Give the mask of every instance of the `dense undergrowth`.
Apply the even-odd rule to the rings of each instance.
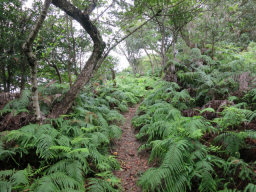
[[[235,192],[239,191],[252,192],[256,191],[256,99],[255,70],[252,66],[253,61],[246,57],[256,50],[255,44],[251,44],[247,52],[239,53],[231,50],[225,55],[226,48],[216,47],[218,54],[214,60],[207,56],[201,54],[198,49],[193,49],[186,53],[179,53],[176,59],[168,62],[175,65],[177,72],[177,83],[163,81],[156,77],[135,77],[125,73],[116,76],[117,86],[113,87],[111,80],[103,86],[92,84],[84,89],[77,99],[72,109],[66,114],[57,119],[46,119],[44,125],[29,124],[15,130],[7,129],[1,133],[0,152],[0,191],[117,191],[121,191],[121,181],[113,175],[112,171],[121,168],[115,157],[110,152],[110,147],[114,140],[120,137],[121,131],[118,126],[124,119],[121,113],[127,111],[128,107],[142,101],[136,116],[132,121],[134,128],[138,130],[137,138],[143,142],[139,150],[151,152],[149,160],[153,166],[141,176],[138,183],[144,191],[166,191],[175,192],[198,191],[202,192],[215,191]],[[45,117],[51,110],[52,103],[59,102],[62,95],[69,89],[67,85],[54,84],[49,86],[40,87],[40,106]],[[24,91],[22,97],[8,103],[0,112],[2,117],[17,116],[30,111],[30,91]]]
[[[161,81],[145,98],[140,106],[136,116],[133,120],[133,125],[139,132],[136,137],[145,143],[141,145],[140,150],[146,150],[151,152],[149,161],[155,166],[146,171],[141,177],[138,183],[145,191],[166,191],[173,192],[198,191],[202,192],[207,191],[239,191],[252,192],[256,191],[256,126],[255,119],[256,115],[255,106],[255,101],[256,95],[254,82],[248,82],[249,86],[247,90],[239,90],[241,82],[239,76],[250,69],[251,64],[244,62],[244,58],[236,57],[236,54],[229,54],[229,58],[216,61],[207,56],[201,55],[198,49],[191,49],[191,55],[181,54],[177,56],[179,60],[173,61],[178,69],[178,83]],[[251,69],[252,77],[255,71]]]
[[[108,85],[95,87],[91,92],[89,87],[82,92],[77,99],[71,111],[66,115],[62,116],[57,119],[46,119],[46,123],[42,125],[34,124],[27,125],[17,130],[1,132],[0,153],[0,163],[1,167],[0,176],[0,192],[11,191],[65,191],[69,192],[74,191],[90,191],[94,192],[111,191],[121,191],[120,180],[112,175],[112,170],[119,169],[120,165],[113,155],[109,155],[109,148],[113,140],[119,138],[121,134],[121,130],[118,126],[124,119],[120,112],[128,111],[128,106],[138,103],[144,95],[147,87],[151,85],[154,80],[147,78],[134,79],[133,77],[121,77],[117,81],[117,87],[113,87],[109,81]],[[15,115],[26,111],[29,106],[29,92],[25,91],[20,99],[12,101],[0,112],[3,114],[11,112]],[[41,88],[42,97],[46,98],[50,95],[59,94],[65,92],[65,87],[58,85],[51,85],[51,87],[46,89]],[[41,105],[45,114],[50,110],[48,105],[42,100]]]

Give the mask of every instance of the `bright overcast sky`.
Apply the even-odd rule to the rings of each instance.
[[[124,55],[122,55],[114,51],[111,51],[110,55],[114,57],[118,58],[119,62],[117,68],[118,71],[120,71],[128,67],[129,65],[128,61],[127,60]],[[25,7],[31,8],[32,6],[33,0],[27,0],[26,4],[25,2]]]

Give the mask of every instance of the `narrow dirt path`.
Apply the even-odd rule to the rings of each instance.
[[[147,163],[148,159],[148,155],[143,155],[138,154],[138,148],[140,145],[139,141],[136,140],[134,131],[131,124],[131,121],[137,110],[139,106],[140,105],[137,105],[129,109],[129,111],[124,114],[124,116],[126,120],[122,127],[121,127],[123,132],[122,137],[117,142],[114,148],[113,147],[113,151],[117,153],[117,158],[121,166],[121,170],[117,171],[116,170],[114,174],[119,178],[121,178],[122,186],[123,186],[123,190],[129,192],[138,192],[142,191],[137,185],[136,187],[136,182],[141,173],[145,172],[145,170],[149,167]]]

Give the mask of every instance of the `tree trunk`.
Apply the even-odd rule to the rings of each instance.
[[[26,66],[27,64],[25,60],[23,65],[21,64],[20,63],[22,74],[21,75],[20,90],[20,91],[21,96],[24,89],[25,89],[26,77]]]
[[[48,65],[52,67],[53,69],[54,67],[54,71],[55,70],[59,80],[59,83],[62,84],[62,79],[58,66],[53,62],[55,61],[50,62],[47,58],[44,59],[47,61]]]
[[[160,24],[160,27],[161,37],[162,35],[161,40],[161,56],[162,62],[161,62],[163,69],[166,65],[166,43],[165,45],[166,36],[165,21],[165,16],[163,16]]]
[[[245,91],[249,89],[250,74],[250,72],[244,72],[240,75],[239,80],[239,91],[241,92]]]
[[[152,51],[153,59],[155,63],[157,68],[159,67],[159,64],[156,58],[156,56],[153,51],[152,49]],[[160,65],[160,67],[161,67],[161,66]]]
[[[74,35],[73,22],[71,18],[70,20],[70,27],[71,27],[70,29],[72,41],[72,60],[74,67],[73,65],[74,73],[77,77],[79,75],[77,71],[76,60],[76,43]]]
[[[175,47],[177,40],[177,35],[174,34],[173,37],[172,48],[173,54],[173,58],[175,62],[176,60],[176,52]],[[172,77],[172,81],[177,82],[177,77],[175,73],[176,71],[175,63],[172,63],[171,66],[171,70],[170,70]]]
[[[172,49],[174,61],[176,58],[176,52],[175,48],[177,40],[177,35],[173,35]]]
[[[215,34],[213,34],[212,39],[212,47],[211,54],[211,58],[214,59],[215,45]]]
[[[151,64],[152,72],[152,76],[154,73],[154,63],[151,57],[146,49],[144,47],[144,50],[147,55],[147,57],[148,57]]]
[[[37,122],[41,120],[41,116],[39,103],[38,96],[37,74],[37,59],[32,49],[33,43],[46,17],[47,13],[48,10],[51,3],[51,0],[45,0],[45,2],[42,11],[36,24],[33,29],[29,35],[28,39],[26,41],[23,45],[22,48],[28,60],[31,70],[31,74],[32,92],[32,98],[33,106],[35,113]]]
[[[62,79],[58,66],[56,64],[52,63],[52,65],[56,72],[59,80],[59,83],[62,84]]]
[[[2,74],[3,84],[4,92],[9,92],[7,90],[7,86],[6,75],[6,71],[5,64],[3,64],[2,70]]]
[[[62,80],[61,74],[58,67],[56,63],[55,63],[57,59],[57,55],[56,51],[53,51],[52,54],[52,56],[54,60],[53,60],[51,64],[47,59],[47,61],[49,64],[50,65],[54,68],[58,77],[59,81],[59,82],[61,85],[63,81]]]
[[[188,30],[184,28],[184,29],[180,31],[181,36],[184,41],[188,47],[192,49],[193,48],[195,48],[195,45],[191,42]]]
[[[130,56],[129,53],[126,54],[125,50],[120,47],[120,49],[124,55],[126,59],[131,67],[134,74],[135,76],[137,72],[136,64],[135,66],[134,62],[135,64],[135,58],[133,58],[131,54]]]
[[[7,80],[7,91],[10,92],[11,90],[11,76],[12,78],[11,67],[10,69],[11,65],[8,65],[7,68],[8,75]]]
[[[165,33],[163,30],[162,32],[161,47],[161,64],[163,68],[164,68],[166,64],[166,60],[165,45]]]
[[[53,4],[58,7],[78,22],[80,23],[83,28],[84,28],[91,38],[94,44],[92,53],[74,84],[71,86],[69,91],[65,95],[61,103],[57,103],[53,108],[52,113],[48,116],[51,118],[55,118],[61,115],[66,113],[79,93],[82,88],[88,83],[91,78],[93,74],[100,66],[111,50],[115,47],[121,42],[127,38],[155,17],[161,12],[159,11],[153,16],[138,27],[115,43],[105,52],[104,51],[106,45],[101,36],[97,28],[91,20],[90,21],[89,15],[93,10],[96,6],[98,0],[93,0],[89,6],[83,12],[79,9],[70,3],[66,0],[52,0]]]
[[[88,9],[83,12],[79,9],[70,3],[66,0],[52,0],[53,4],[58,7],[62,10],[67,14],[80,23],[90,36],[94,43],[93,51],[77,79],[70,88],[70,89],[65,95],[61,102],[52,107],[54,108],[49,116],[51,118],[56,118],[61,115],[66,113],[69,110],[78,94],[84,86],[84,85],[88,83],[92,76],[95,71],[97,65],[100,65],[103,60],[103,52],[106,46],[98,30],[91,20],[90,21],[89,15],[92,10],[92,6]]]
[[[113,83],[113,86],[116,87],[116,77],[115,70],[111,67],[110,69],[111,71]]]
[[[66,25],[67,37],[68,53],[69,57],[68,55],[68,73],[70,88],[72,85],[72,75],[71,71],[72,65],[72,60],[71,62],[72,56],[70,43],[70,39],[69,24],[69,17],[66,13]]]
[[[79,59],[80,61],[79,72],[83,71],[82,70],[82,47],[81,49],[79,57],[81,57]]]

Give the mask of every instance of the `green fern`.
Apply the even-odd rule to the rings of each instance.
[[[36,181],[35,182],[32,186],[31,186],[33,190],[40,192],[47,191],[51,192],[58,191],[78,191],[82,191],[84,187],[82,182],[80,182],[76,180],[70,176],[62,172],[54,172],[54,173],[44,176]]]
[[[156,158],[163,159],[159,168],[151,168],[145,172],[142,176],[139,181],[139,185],[143,186],[143,189],[153,191],[158,189],[162,189],[166,191],[176,192],[177,191],[187,191],[191,186],[191,182],[192,178],[196,177],[201,180],[199,187],[200,191],[216,191],[216,183],[212,176],[213,168],[212,164],[207,160],[207,150],[200,144],[196,146],[191,145],[191,141],[185,140],[180,140],[175,142],[171,139],[167,139],[160,141],[153,141],[153,147],[150,159],[151,161]]]
[[[20,113],[23,112],[30,112],[27,109],[30,103],[30,100],[31,92],[27,90],[24,90],[20,98],[11,101],[7,104],[5,106],[1,111],[0,109],[0,116],[4,115],[3,114],[11,112],[15,116]]]
[[[245,139],[248,138],[256,139],[256,132],[254,131],[246,131],[244,132],[229,132],[223,133],[214,138],[214,142],[219,143],[220,143],[225,147],[226,151],[226,153],[228,153],[234,156],[239,157],[240,155],[239,150],[246,147]]]
[[[253,182],[253,177],[254,179],[256,175],[255,173],[252,169],[252,168],[249,164],[245,162],[241,159],[236,158],[232,157],[231,156],[228,160],[229,163],[225,170],[225,174],[229,175],[233,175],[237,174],[237,175],[241,180]]]
[[[256,185],[255,184],[249,183],[244,190],[244,192],[255,192],[256,190]]]

